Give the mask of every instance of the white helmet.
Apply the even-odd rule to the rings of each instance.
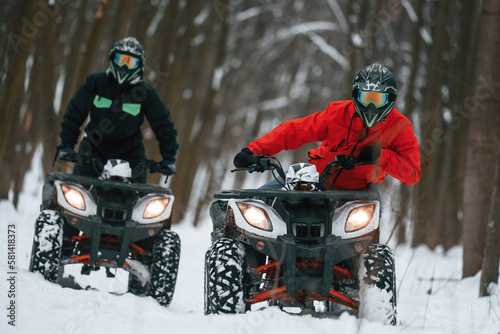
[[[292,185],[292,186],[298,183],[304,183],[315,184],[319,183],[319,174],[315,166],[311,164],[307,163],[296,163],[298,164],[293,164],[289,166],[288,172],[286,176],[286,183]]]
[[[101,174],[101,178],[105,180],[115,178],[123,180],[129,180],[132,175],[132,171],[129,162],[119,159],[109,159],[105,165],[102,173]]]

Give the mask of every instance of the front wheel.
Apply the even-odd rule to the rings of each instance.
[[[150,276],[150,281],[147,290],[147,295],[151,296],[157,300],[160,305],[164,306],[168,306],[172,300],[175,288],[177,278],[181,247],[180,242],[180,238],[176,232],[169,230],[161,230],[154,242]]]
[[[61,256],[63,236],[63,228],[64,220],[58,212],[53,210],[42,210],[35,223],[35,230],[33,240],[33,244],[29,270],[36,273],[41,273],[45,279],[51,282],[56,282],[58,277],[58,272]]]
[[[397,321],[396,317],[397,313],[396,296],[396,282],[394,254],[390,248],[384,245],[378,244],[374,244],[369,246],[361,258],[359,276],[360,294],[360,300],[359,317],[364,318],[371,321],[380,322],[386,325],[396,325]]]
[[[246,258],[244,246],[239,242],[233,239],[227,238],[221,238],[215,242],[206,254],[205,273],[205,314],[232,313],[244,313],[246,308],[244,302],[244,276],[246,265]]]

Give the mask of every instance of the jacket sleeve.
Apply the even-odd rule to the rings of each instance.
[[[420,163],[420,152],[417,140],[415,136],[410,122],[402,130],[395,138],[391,145],[382,149],[381,155],[378,161],[379,166],[387,173],[405,184],[411,185],[415,184],[419,181],[421,176]]]
[[[175,161],[175,156],[179,146],[177,139],[177,131],[174,126],[169,110],[165,106],[161,98],[154,87],[150,86],[148,89],[148,93],[150,97],[145,109],[145,115],[159,143],[160,151],[161,154],[164,159],[170,159],[171,161]]]
[[[322,141],[326,139],[328,134],[327,110],[318,112],[303,118],[296,119],[285,122],[279,125],[270,132],[254,141],[247,146],[254,154],[262,154],[270,156],[278,153],[283,150],[293,150],[298,148],[304,144],[311,142]]]
[[[89,75],[84,83],[80,87],[74,97],[70,100],[62,120],[60,136],[62,144],[72,146],[76,145],[80,132],[80,128],[86,119],[89,113],[91,104],[95,95],[94,90],[94,80],[92,75]]]

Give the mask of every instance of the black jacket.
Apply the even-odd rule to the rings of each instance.
[[[104,72],[90,74],[70,102],[63,118],[60,135],[63,145],[75,146],[80,134],[80,129],[90,112],[90,119],[84,130],[89,141],[107,158],[119,158],[128,152],[142,147],[143,136],[140,128],[146,116],[158,140],[162,156],[173,159],[179,146],[176,140],[177,132],[171,119],[170,114],[156,90],[152,85],[144,81],[134,85],[120,85]]]

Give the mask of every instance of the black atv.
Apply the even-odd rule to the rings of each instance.
[[[326,182],[345,169],[352,169],[359,164],[354,156],[340,156],[328,165],[320,177],[313,165],[301,163],[290,166],[287,176],[275,157],[255,156],[251,167],[234,169],[249,172],[271,170],[276,180],[282,184],[282,189],[247,189],[220,191],[213,195],[217,200],[211,204],[210,213],[213,223],[212,246],[206,253],[205,270],[205,314],[222,313],[242,313],[251,309],[252,305],[263,302],[293,313],[336,315],[347,310],[361,317],[387,324],[396,324],[396,285],[394,255],[391,249],[379,243],[380,199],[378,188],[374,185],[362,190],[343,191],[323,190]]]
[[[43,201],[40,214],[36,221],[30,265],[30,271],[41,273],[46,280],[60,284],[64,266],[72,264],[83,264],[81,273],[89,275],[91,271],[105,268],[108,277],[115,277],[109,268],[121,268],[129,272],[129,291],[135,294],[152,296],[163,306],[168,306],[172,299],[176,283],[180,252],[180,240],[178,234],[171,230],[171,214],[174,198],[170,189],[158,185],[130,183],[131,172],[128,162],[121,160],[109,160],[100,178],[88,177],[56,172],[48,174],[43,189]],[[139,168],[148,168],[150,172],[166,172],[158,163],[149,160]]]

